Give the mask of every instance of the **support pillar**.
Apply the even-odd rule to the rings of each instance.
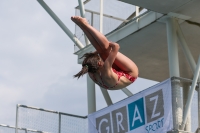
[[[133,93],[126,88],[122,88],[124,89],[121,89],[128,97],[133,96]]]
[[[91,16],[91,26],[94,26],[94,13],[92,11]]]
[[[17,104],[16,107],[16,118],[15,129],[15,133],[18,133],[18,121],[19,113],[18,115],[19,110],[18,112],[19,108],[19,104]]]
[[[179,127],[181,124],[183,116],[183,102],[181,93],[180,84],[180,80],[174,79],[174,81],[173,79],[171,83],[172,85],[172,106],[173,122],[173,126],[175,131],[180,129],[179,128]]]
[[[87,91],[88,105],[88,114],[92,113],[96,111],[96,101],[95,88],[95,84],[91,79],[87,73]]]
[[[190,83],[183,83],[183,107],[184,109],[187,101],[190,88]],[[189,131],[190,133],[191,129],[191,109],[190,107],[188,114],[186,125],[184,130],[187,131]]]
[[[177,28],[177,36],[179,40],[180,44],[182,48],[186,58],[191,68],[193,73],[195,72],[196,64],[194,59],[189,49],[186,41],[184,36],[182,32],[179,24],[177,23],[179,22],[176,22]]]
[[[84,5],[82,1],[83,0],[78,0],[79,4],[81,17],[85,18],[85,10]],[[90,43],[87,37],[86,38],[86,34],[85,36],[84,34],[86,46],[87,45],[91,44]]]
[[[194,94],[197,83],[198,77],[199,77],[200,67],[200,55],[198,61],[195,71],[194,76],[192,83],[191,88],[188,95],[188,99],[186,105],[184,109],[183,120],[181,126],[182,131],[185,127],[186,122],[189,110],[191,106],[192,101]]]
[[[197,128],[198,132],[196,133],[200,133],[200,82],[198,85],[198,130]]]
[[[104,8],[103,4],[103,0],[100,0],[100,31],[103,35],[103,6]]]
[[[103,88],[100,87],[101,90],[105,100],[108,106],[113,104],[109,94],[107,90]]]
[[[141,14],[139,14],[140,10],[139,12],[139,7],[137,6],[135,6],[136,17],[137,17]]]
[[[168,17],[165,22],[166,22],[167,33],[168,49],[169,67],[170,77],[177,76],[175,77],[180,77],[179,66],[178,49],[177,39],[176,32],[176,28],[175,19],[171,17]],[[183,108],[181,92],[180,85],[180,80],[175,79],[173,80],[172,81],[172,106],[173,118],[174,130],[178,130],[180,125],[182,121],[182,116]]]
[[[167,29],[167,33],[168,49],[169,64],[170,76],[171,77],[175,76],[179,77],[180,75],[179,68],[179,64],[178,49],[177,39],[176,30],[175,19],[171,17],[169,17],[168,19],[167,17],[166,23]]]
[[[58,122],[59,120],[58,124],[59,122],[58,127],[58,133],[61,133],[61,115],[59,111],[58,116],[59,114]]]

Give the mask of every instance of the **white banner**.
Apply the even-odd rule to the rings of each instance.
[[[103,109],[88,115],[89,133],[165,133],[168,131],[172,130],[173,126],[172,113],[171,87],[171,80],[169,79],[134,95],[128,98]]]

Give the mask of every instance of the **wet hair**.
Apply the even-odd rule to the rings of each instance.
[[[99,57],[98,53],[87,53],[85,54],[79,59],[84,58],[83,62],[82,63],[82,70],[73,76],[76,78],[77,77],[78,79],[86,73],[88,72],[92,73],[96,73],[97,72],[99,68],[98,61],[100,61],[100,57]]]

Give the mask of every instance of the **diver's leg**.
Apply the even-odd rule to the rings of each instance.
[[[110,51],[109,42],[105,36],[89,24],[86,19],[78,16],[74,16],[70,18],[73,20],[71,21],[73,21],[82,29],[85,34],[86,32],[86,37],[87,35],[88,37],[87,32],[89,32],[91,36],[95,39],[101,49],[102,50],[96,49],[101,56],[101,53],[104,57],[106,53],[106,56],[108,56]],[[95,48],[96,43],[92,45],[94,45]],[[88,38],[90,41],[89,37]]]
[[[76,20],[77,19],[73,19],[72,17],[72,21],[76,23],[82,30],[87,37],[91,43],[95,48],[97,51],[97,52],[102,50],[101,49],[101,48],[95,38],[84,28],[83,27],[83,26],[79,24]]]

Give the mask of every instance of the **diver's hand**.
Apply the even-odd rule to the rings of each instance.
[[[119,44],[113,42],[109,42],[109,47],[113,48],[111,49],[113,50],[117,50],[118,51],[120,47]]]

